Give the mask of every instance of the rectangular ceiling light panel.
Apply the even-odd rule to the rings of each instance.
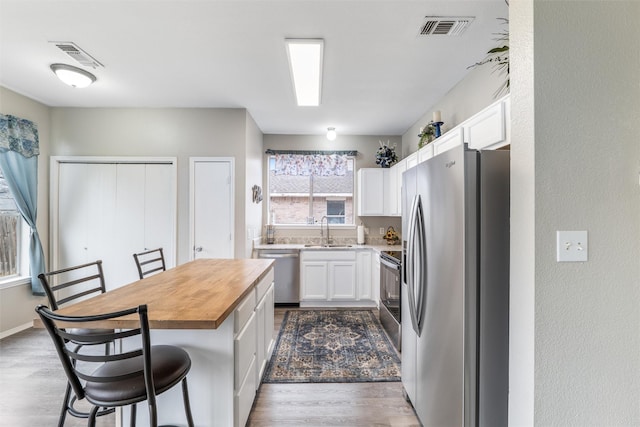
[[[291,76],[298,106],[319,106],[321,93],[323,60],[323,45],[324,43],[322,39],[285,39],[286,46]]]

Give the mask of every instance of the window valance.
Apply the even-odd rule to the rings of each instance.
[[[37,125],[31,121],[10,115],[0,114],[0,151],[12,151],[18,153],[27,158],[39,155],[39,143]]]
[[[342,176],[346,175],[348,167],[348,156],[358,154],[354,151],[346,152],[321,152],[283,151],[267,150],[267,154],[275,155],[275,164],[273,170],[276,175],[301,176]]]

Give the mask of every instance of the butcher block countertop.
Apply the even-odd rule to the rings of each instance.
[[[149,325],[151,329],[217,329],[250,291],[254,288],[273,266],[274,261],[269,259],[199,259],[178,266],[161,273],[132,283],[78,303],[59,309],[58,313],[66,315],[89,315],[112,312],[147,304],[148,308]],[[117,321],[106,321],[99,325],[94,323],[93,327],[128,328],[137,326],[137,314]],[[41,326],[41,322],[37,318],[36,326]]]

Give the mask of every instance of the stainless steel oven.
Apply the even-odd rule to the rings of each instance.
[[[400,351],[401,345],[401,329],[400,325],[401,319],[400,301],[401,279],[401,259],[402,253],[399,251],[381,251],[380,258],[380,320],[383,327],[387,332],[396,348]]]

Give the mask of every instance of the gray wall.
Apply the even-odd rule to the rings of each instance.
[[[470,69],[465,78],[455,86],[441,99],[433,105],[428,107],[423,116],[402,135],[403,158],[418,150],[419,130],[431,121],[433,111],[441,111],[443,124],[441,129],[443,133],[453,128],[480,111],[496,100],[496,92],[505,80],[506,76],[498,72],[494,72],[494,68],[490,64]]]
[[[235,218],[235,257],[250,257],[252,247],[251,236],[260,232],[262,207],[251,203],[251,185],[260,182],[262,175],[262,133],[246,109],[134,109],[112,108],[51,108],[8,90],[0,87],[0,112],[12,114],[35,121],[39,128],[41,151],[39,166],[38,226],[47,259],[49,259],[49,156],[169,156],[178,158],[177,259],[179,264],[189,260],[189,156],[235,157],[235,212],[244,212]],[[0,333],[25,325],[33,319],[33,308],[46,299],[32,297],[28,285],[20,285],[0,291]]]
[[[512,341],[511,402],[511,425],[614,426],[638,425],[640,418],[640,254],[640,190],[637,178],[640,170],[640,29],[635,20],[640,14],[640,2],[553,1],[531,0],[511,2],[512,70],[519,78],[512,83],[513,142],[512,147],[512,336],[523,333],[527,337]],[[589,230],[589,261],[584,263],[556,263],[555,230]]]
[[[52,122],[51,155],[96,156],[171,156],[178,157],[178,225],[177,247],[178,263],[185,263],[189,258],[189,156],[235,157],[235,213],[243,212],[247,203],[245,160],[248,145],[261,147],[261,134],[245,109],[188,109],[72,108],[52,108]],[[247,230],[245,213],[235,217],[235,257],[245,257],[247,250]],[[249,120],[251,141],[247,140],[247,124]],[[250,223],[260,222],[259,216]]]

